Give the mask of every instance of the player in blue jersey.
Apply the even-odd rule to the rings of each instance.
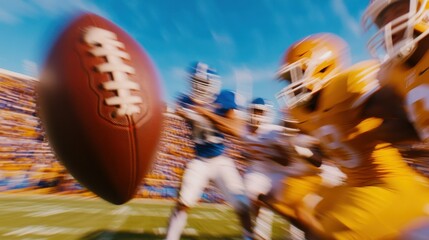
[[[233,160],[224,154],[225,147],[224,143],[225,133],[240,137],[243,133],[244,126],[241,120],[235,116],[235,110],[237,106],[234,92],[226,90],[219,91],[220,87],[220,81],[216,72],[203,63],[197,62],[190,70],[189,78],[191,85],[191,92],[187,95],[183,95],[179,98],[176,109],[177,114],[185,118],[191,127],[193,140],[195,145],[195,158],[187,164],[183,177],[178,201],[170,218],[166,240],[172,240],[179,239],[187,221],[187,210],[197,203],[209,181],[213,180],[222,191],[227,201],[231,204],[238,216],[242,225],[244,239],[253,239],[253,234],[251,229],[250,208],[249,200],[246,196],[243,181]]]

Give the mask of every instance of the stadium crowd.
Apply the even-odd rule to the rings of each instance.
[[[49,145],[37,114],[35,90],[37,84],[37,80],[4,73],[0,73],[0,134],[0,191],[5,193],[16,192],[21,192],[55,194],[80,194],[86,196],[93,196],[71,176],[56,158]],[[165,112],[164,131],[163,131],[158,153],[151,172],[148,173],[135,197],[171,199],[177,197],[181,178],[185,165],[194,156],[192,143],[189,138],[190,130],[184,120],[173,113]],[[228,154],[236,159],[242,174],[246,166],[245,162],[240,153],[240,146],[232,138],[228,143]],[[202,201],[209,202],[223,202],[223,196],[216,187],[210,185],[203,194]]]
[[[35,91],[37,80],[0,73],[0,136],[0,192],[19,192],[69,194],[80,194],[86,196],[93,196],[71,176],[56,158],[49,145],[37,115]],[[189,127],[182,118],[170,112],[165,112],[164,131],[163,131],[158,153],[151,172],[148,173],[135,197],[166,199],[173,199],[177,197],[181,178],[185,165],[194,156]],[[231,137],[227,142],[227,154],[236,161],[241,174],[246,170],[246,162],[242,155],[241,145]],[[209,202],[224,202],[222,195],[214,185],[210,185],[203,194],[202,201]],[[425,175],[429,175],[429,167],[426,161],[420,161],[412,156],[412,151],[408,151],[410,156],[410,165]]]

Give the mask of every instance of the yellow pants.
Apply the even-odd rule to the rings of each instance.
[[[412,220],[429,215],[428,209],[429,205],[429,190],[424,179],[417,175],[414,177],[399,177],[392,179],[388,179],[379,185],[358,187],[344,186],[335,187],[327,191],[322,195],[323,199],[315,208],[315,216],[324,228],[325,232],[330,233],[333,239],[395,239],[403,228],[405,228]]]

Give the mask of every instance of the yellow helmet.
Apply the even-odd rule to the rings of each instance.
[[[288,85],[281,90],[276,96],[279,102],[282,106],[293,107],[298,104],[306,102],[310,99],[311,95],[315,93],[325,86],[328,81],[334,76],[350,65],[350,56],[347,43],[342,39],[335,35],[327,33],[321,33],[319,34],[311,35],[291,45],[288,49],[283,59],[281,68],[278,72],[278,78],[288,81]]]
[[[401,3],[408,3],[408,10],[402,15],[396,17],[382,26],[377,27],[379,29],[371,38],[368,42],[368,48],[371,54],[375,57],[381,58],[384,61],[397,57],[404,58],[409,56],[415,49],[417,42],[429,34],[429,0],[371,0],[369,5],[365,11],[362,18],[362,24],[365,30],[367,31],[373,27],[382,17],[386,12],[387,9],[398,9],[396,4]],[[400,39],[397,39],[399,34]]]

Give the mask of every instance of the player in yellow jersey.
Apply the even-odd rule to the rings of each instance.
[[[339,166],[346,176],[346,183],[325,192],[322,199],[312,212],[302,207],[296,210],[297,220],[307,227],[309,234],[324,239],[380,239],[397,237],[401,229],[414,219],[426,216],[425,208],[429,203],[429,189],[424,179],[412,170],[403,160],[398,150],[391,146],[391,142],[401,140],[416,139],[417,136],[412,126],[408,121],[398,99],[390,89],[380,88],[376,76],[379,69],[379,62],[374,60],[364,61],[348,67],[349,57],[347,44],[340,38],[331,34],[316,34],[300,40],[288,48],[278,76],[289,84],[276,96],[289,112],[298,122],[300,129],[320,140],[324,152]]]
[[[254,233],[257,239],[271,239],[273,212],[264,207],[260,208],[260,200],[267,204],[272,208],[273,204],[276,206],[275,210],[279,210],[277,206],[281,207],[281,214],[288,216],[294,213],[292,206],[301,202],[302,198],[308,193],[313,191],[313,186],[317,185],[321,178],[318,174],[319,170],[316,163],[320,163],[320,154],[313,150],[317,145],[317,139],[297,133],[295,129],[288,128],[285,126],[273,124],[274,116],[274,110],[271,104],[261,98],[255,98],[249,105],[249,120],[247,124],[247,133],[243,139],[245,148],[243,152],[244,156],[250,161],[249,167],[244,175],[244,181],[248,197],[251,201],[255,219]],[[289,231],[297,231],[297,229],[293,228]]]
[[[295,209],[303,207],[310,210],[320,199],[320,195],[325,189],[341,183],[344,178],[344,174],[335,166],[322,162],[324,156],[320,149],[319,141],[315,138],[299,132],[295,130],[290,132],[291,127],[285,127],[285,134],[288,135],[288,142],[289,148],[294,148],[294,153],[290,152],[288,165],[284,168],[286,176],[276,185],[280,186],[277,190],[270,195],[259,198],[264,204],[291,222],[289,231],[290,235],[290,239],[302,239],[304,233],[300,230],[301,223],[294,221],[296,218]]]
[[[289,150],[290,154],[288,160],[288,164],[285,168],[286,177],[281,182],[281,186],[276,193],[266,198],[262,199],[264,203],[286,218],[294,218],[295,214],[294,210],[298,205],[306,204],[304,200],[308,195],[317,194],[322,188],[336,185],[343,180],[344,174],[336,167],[326,163],[322,164],[324,156],[320,149],[320,143],[317,139],[301,132],[295,127],[296,123],[288,117],[283,119],[284,127],[284,135],[287,140],[284,141],[286,145],[294,150]]]
[[[366,10],[363,17],[363,23],[366,29],[370,29],[372,25],[378,28],[377,33],[372,37],[368,43],[368,47],[372,55],[383,59],[383,63],[378,77],[382,86],[392,87],[403,100],[406,107],[409,118],[418,132],[420,139],[429,143],[429,70],[429,35],[429,22],[428,18],[429,10],[429,0],[372,0]]]
[[[429,1],[425,0],[371,0],[363,16],[363,23],[367,31],[374,25],[378,30],[368,43],[368,47],[372,55],[381,58],[383,61],[378,77],[382,86],[388,88],[392,88],[402,100],[407,112],[409,119],[413,124],[419,135],[419,139],[422,143],[412,145],[411,150],[415,149],[427,151],[429,147],[429,76],[427,71],[429,67],[429,27],[428,23]],[[427,238],[429,230],[429,219],[420,219],[408,227],[403,236],[403,239],[415,239],[417,235],[422,235]]]

